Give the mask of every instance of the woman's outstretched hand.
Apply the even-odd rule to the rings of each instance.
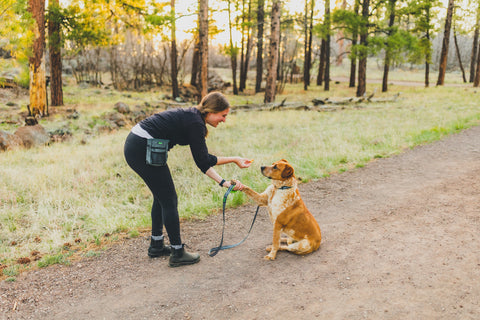
[[[248,168],[252,164],[254,160],[252,159],[250,159],[238,157],[235,161],[238,167],[243,168]]]

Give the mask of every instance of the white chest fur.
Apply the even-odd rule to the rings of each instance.
[[[268,207],[269,209],[269,213],[272,223],[274,223],[279,215],[287,208],[292,206],[296,200],[296,188],[282,189],[277,189],[272,185],[267,188],[269,197],[268,199],[269,203]]]

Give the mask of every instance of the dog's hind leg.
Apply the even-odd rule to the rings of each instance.
[[[291,243],[287,246],[283,246],[279,249],[282,250],[286,250],[293,253],[302,255],[303,254],[307,254],[313,251],[313,247],[311,242],[307,239],[304,239],[299,241]]]

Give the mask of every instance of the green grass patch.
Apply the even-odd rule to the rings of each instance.
[[[45,256],[40,260],[37,262],[38,267],[43,268],[52,265],[57,264],[70,265],[70,261],[67,257],[71,256],[71,253],[64,254],[62,253],[57,253],[59,254]]]

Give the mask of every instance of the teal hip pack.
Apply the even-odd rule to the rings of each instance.
[[[146,162],[148,164],[152,166],[164,166],[167,164],[168,154],[168,150],[169,140],[163,139],[157,139],[151,138],[153,139],[147,139]]]

